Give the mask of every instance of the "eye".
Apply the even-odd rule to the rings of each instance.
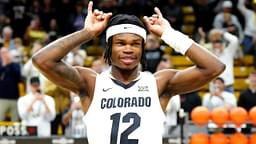
[[[119,41],[115,43],[116,45],[121,46],[125,45],[125,43],[121,41]]]
[[[138,47],[140,47],[141,43],[139,42],[135,42],[131,45]]]

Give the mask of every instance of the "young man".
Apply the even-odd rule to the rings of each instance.
[[[49,137],[51,134],[51,121],[53,121],[56,115],[55,108],[55,104],[54,99],[50,96],[41,93],[40,82],[39,77],[31,77],[30,81],[30,85],[31,92],[26,95],[19,98],[17,103],[18,107],[18,112],[20,117],[22,121],[22,124],[26,126],[36,126],[37,128],[37,136],[42,137]]]
[[[52,42],[33,56],[33,61],[40,71],[57,84],[75,92],[85,99],[90,106],[84,118],[87,126],[88,140],[90,144],[100,144],[104,143],[117,144],[145,144],[147,143],[162,144],[162,130],[164,118],[163,112],[159,103],[159,97],[165,93],[170,95],[170,96],[195,90],[210,81],[222,72],[225,67],[215,56],[204,50],[190,39],[179,32],[172,29],[168,21],[164,19],[159,9],[155,8],[156,13],[150,17],[144,17],[148,30],[160,37],[166,42],[180,52],[187,55],[195,64],[195,66],[181,71],[169,69],[160,71],[154,74],[144,73],[139,71],[139,65],[144,56],[144,45],[146,37],[146,31],[144,25],[137,17],[128,15],[118,15],[114,17],[107,23],[112,14],[96,10],[92,11],[92,1],[88,6],[88,12],[83,29]],[[75,47],[94,38],[105,30],[108,23],[106,34],[107,47],[104,56],[105,60],[111,65],[111,70],[98,74],[90,69],[81,67],[73,67],[62,62],[62,58]]]

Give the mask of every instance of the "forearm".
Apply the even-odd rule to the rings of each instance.
[[[210,80],[218,75],[224,70],[225,66],[218,58],[207,50],[203,48],[198,44],[197,43],[193,43],[193,44],[188,50],[186,53],[186,56],[190,57],[189,58],[202,73],[203,74],[208,77],[204,78],[205,79]]]
[[[78,31],[68,35],[56,40],[53,42],[49,44],[39,51],[33,56],[33,62],[35,62],[42,63],[51,61],[52,62],[58,62],[64,57],[73,49],[82,44],[92,39],[93,38],[92,35],[85,30],[81,30],[79,31]]]
[[[229,54],[234,55],[237,50],[239,47],[239,41],[237,37],[227,32],[224,32],[223,34],[223,38],[228,41],[228,46],[226,48],[229,52]]]
[[[247,16],[246,18],[247,12],[248,11],[245,5],[245,0],[238,0],[237,7],[238,9],[242,14],[245,18],[246,20]]]
[[[43,99],[43,103],[45,107],[46,111],[46,113],[51,113],[51,110],[48,105],[46,101]]]
[[[32,101],[28,106],[26,110],[27,113],[29,113],[33,111],[33,106],[36,101],[36,99],[33,99]]]
[[[191,91],[199,88],[220,74],[224,71],[225,67],[225,65],[215,56],[207,50],[181,33],[177,33],[177,32],[174,33],[173,34],[171,30],[170,33],[163,37],[162,35],[163,40],[177,51],[179,51],[183,54],[187,56],[194,64],[194,66],[179,72],[171,79],[170,84],[174,85],[171,90],[174,94],[178,94]],[[172,38],[175,37],[174,39]]]
[[[53,102],[51,102],[47,103],[44,99],[43,103],[45,107],[46,111],[45,112],[45,116],[44,114],[45,120],[46,118],[49,122],[50,121],[54,119],[56,115],[55,106]]]

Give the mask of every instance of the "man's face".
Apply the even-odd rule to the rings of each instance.
[[[224,48],[224,46],[222,40],[216,39],[215,40],[211,40],[211,41],[213,48],[215,54],[218,55],[223,52]]]
[[[38,83],[33,83],[32,82],[31,87],[32,92],[38,92],[40,89],[40,84]]]
[[[248,81],[249,79],[249,82],[250,87],[256,88],[256,74],[250,74],[249,77]]]
[[[216,88],[217,88],[221,91],[223,91],[225,89],[225,85],[224,84],[221,80],[217,79],[215,80],[213,81],[215,82],[213,82]]]
[[[145,48],[148,49],[156,49],[160,47],[160,40],[154,35],[151,34],[147,36],[147,40]]]
[[[10,53],[7,48],[1,48],[0,51],[0,59],[3,61],[11,61],[11,57]]]
[[[114,66],[116,66],[122,69],[130,70],[135,68],[136,67],[137,67],[140,62],[142,54],[142,45],[143,45],[141,37],[135,34],[127,33],[121,33],[123,34],[118,34],[113,36],[112,43],[112,54],[111,59],[113,67]]]

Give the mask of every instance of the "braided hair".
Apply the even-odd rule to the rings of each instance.
[[[146,30],[146,28],[142,21],[137,17],[133,15],[121,14],[119,14],[115,16],[109,21],[108,25],[107,29],[108,28],[115,25],[124,24],[132,24],[140,27]],[[104,58],[105,62],[111,65],[112,46],[112,44],[113,36],[112,36],[108,38],[106,47],[104,53]],[[144,52],[145,46],[145,41],[143,38],[142,45],[142,54],[141,59],[140,61],[142,65],[145,63],[145,50]]]

